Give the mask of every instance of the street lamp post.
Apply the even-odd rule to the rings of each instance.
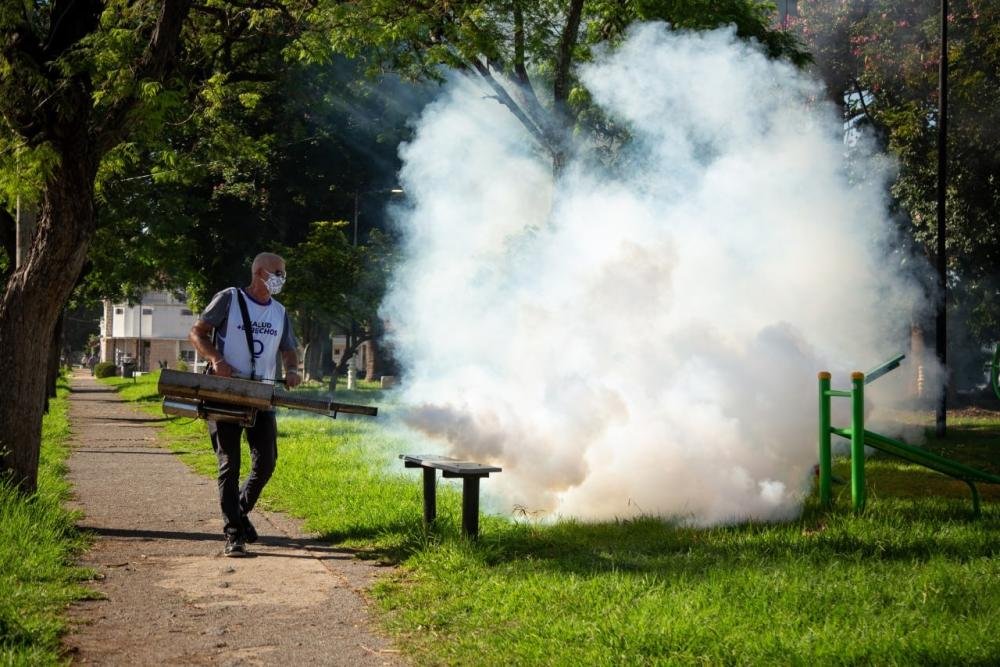
[[[353,237],[352,246],[358,247],[360,208],[360,199],[362,194],[379,194],[400,195],[404,194],[404,190],[400,186],[387,189],[369,190],[365,191],[355,190],[354,195],[353,228]],[[348,363],[348,389],[354,389],[356,373],[355,355],[352,356]],[[358,334],[358,324],[356,320],[352,319],[349,337],[347,342],[352,343],[357,340]]]
[[[359,204],[360,196],[360,192],[356,190],[354,194],[354,205],[353,228],[353,245],[357,247],[358,241],[358,231],[359,213],[360,209]]]
[[[942,369],[942,381],[939,400],[936,412],[936,433],[938,437],[946,436],[947,398],[948,387],[947,348],[947,285],[946,222],[947,149],[948,93],[948,0],[941,0],[941,46],[939,70],[939,102],[937,123],[938,135],[937,223],[937,277],[939,296],[936,318],[936,354]]]

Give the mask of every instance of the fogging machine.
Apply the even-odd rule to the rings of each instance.
[[[258,410],[269,410],[279,406],[322,414],[334,418],[340,413],[377,416],[378,407],[341,403],[326,399],[303,396],[282,390],[272,384],[239,378],[225,377],[164,369],[161,373],[157,390],[163,397],[162,409],[164,414],[178,416],[238,423],[244,426],[253,426]]]

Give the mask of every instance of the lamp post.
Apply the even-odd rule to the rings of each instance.
[[[943,372],[940,396],[936,412],[936,435],[943,438],[946,434],[947,400],[948,385],[947,352],[947,286],[946,223],[947,150],[948,90],[948,37],[947,33],[948,13],[948,0],[941,0],[941,46],[939,70],[939,99],[937,125],[938,136],[937,221],[937,277],[939,296],[936,318],[936,354]]]
[[[142,362],[143,358],[142,351],[142,330],[143,308],[142,297],[141,295],[139,300],[138,327],[138,335],[136,361],[136,371],[142,371]]]
[[[353,240],[352,245],[356,247],[358,242],[358,227],[360,207],[359,204],[360,196],[360,192],[356,190],[354,194],[354,204],[353,227]]]
[[[354,195],[353,228],[353,238],[352,245],[358,247],[360,208],[361,194],[378,194],[401,195],[405,194],[404,190],[397,186],[389,189],[366,190],[368,191],[355,190]],[[356,368],[356,364],[355,360],[356,350],[348,362],[348,368],[347,387],[350,391],[355,388]],[[346,341],[345,348],[350,344],[357,340],[358,334],[358,324],[356,320],[352,318],[351,325],[351,330]]]

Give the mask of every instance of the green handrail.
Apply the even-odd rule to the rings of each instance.
[[[851,376],[853,389],[852,395],[851,460],[851,487],[853,503],[856,512],[863,510],[866,502],[864,443],[865,439],[864,422],[864,392],[865,378],[862,372],[853,372]]]
[[[864,435],[866,444],[886,452],[911,461],[953,477],[964,480],[970,480],[994,484],[1000,484],[1000,477],[941,456],[934,453],[876,433],[866,430]]]
[[[831,481],[832,457],[830,399],[832,393],[830,389],[831,373],[823,371],[818,374],[819,384],[819,491],[821,504],[827,508],[831,503]]]
[[[905,354],[900,354],[865,373],[865,384],[868,384],[897,368],[905,358]]]
[[[864,429],[864,386],[899,366],[905,355],[899,355],[872,370],[870,375],[858,372],[852,373],[852,389],[848,391],[831,390],[831,373],[819,372],[819,492],[821,504],[828,507],[831,503],[830,490],[832,475],[832,434],[851,440],[851,484],[853,509],[857,512],[863,511],[866,502],[864,446],[869,446],[963,481],[969,486],[972,495],[974,514],[980,515],[980,496],[974,482],[1000,484],[1000,477],[965,465],[953,460]],[[852,401],[852,425],[848,429],[833,427],[831,423],[831,397],[850,397]],[[997,393],[997,376],[1000,371],[1000,346],[995,354],[991,380]]]

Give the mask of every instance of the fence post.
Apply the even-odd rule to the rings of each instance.
[[[823,371],[818,374],[819,386],[819,431],[818,435],[819,457],[819,478],[818,482],[820,502],[822,506],[827,507],[831,504],[832,451],[831,446],[831,398],[829,394],[831,383],[831,376],[829,372]]]
[[[852,386],[851,465],[851,482],[853,507],[856,512],[864,511],[866,499],[865,491],[864,450],[864,374],[856,371],[851,374]]]

